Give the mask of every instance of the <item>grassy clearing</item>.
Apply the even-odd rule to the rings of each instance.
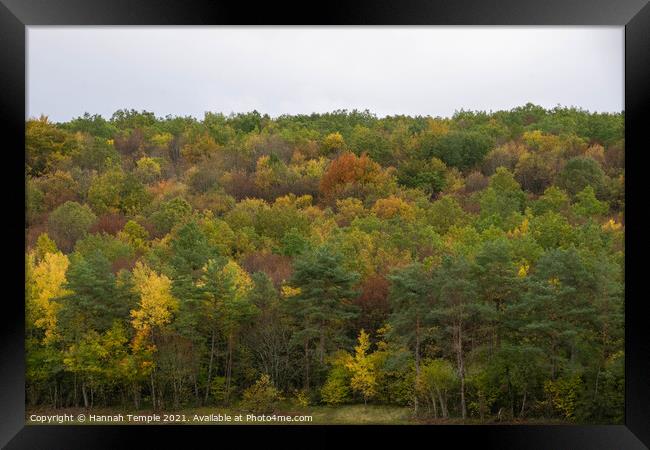
[[[414,418],[411,408],[385,405],[343,405],[334,407],[321,405],[304,407],[298,407],[289,404],[279,405],[275,412],[265,416],[312,416],[312,421],[254,420],[248,417],[249,413],[234,407],[211,407],[189,408],[163,412],[144,409],[136,410],[113,408],[97,408],[88,410],[81,408],[49,409],[43,408],[33,409],[26,411],[26,424],[31,425],[144,425],[148,424],[191,425],[236,425],[240,424],[251,425],[289,425],[418,425],[507,424],[511,425],[524,424],[562,424],[558,421],[524,420],[512,422],[481,422],[477,419],[448,419]],[[65,419],[47,421],[47,416],[60,418],[65,415]],[[242,417],[238,422],[235,418],[238,414]],[[118,415],[122,415],[122,420],[115,420]],[[84,418],[83,422],[78,419],[81,414]]]
[[[328,424],[408,424],[417,423],[412,417],[412,409],[405,407],[401,407],[378,405],[346,405],[337,407],[317,406],[310,408],[313,419],[313,423]]]
[[[143,409],[135,410],[112,408],[97,408],[89,410],[81,408],[49,409],[31,409],[26,412],[26,421],[28,425],[59,424],[80,425],[147,424],[146,416],[160,416],[148,422],[158,424],[172,424],[176,423],[185,425],[204,424],[216,425],[227,424],[315,424],[319,425],[328,424],[418,424],[417,420],[413,419],[411,408],[377,405],[346,405],[334,407],[320,406],[296,407],[292,405],[281,405],[272,413],[265,416],[312,416],[312,421],[291,422],[268,420],[264,421],[254,420],[246,416],[250,413],[235,408],[211,407],[191,408],[162,412]],[[234,420],[237,415],[241,415],[242,421]],[[47,423],[47,416],[58,416],[51,419]],[[83,422],[79,420],[81,414],[84,418]],[[115,416],[122,415],[121,421]]]

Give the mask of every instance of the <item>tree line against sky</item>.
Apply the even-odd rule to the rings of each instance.
[[[362,403],[411,407],[416,417],[489,420],[542,418],[572,422],[623,423],[624,188],[623,114],[599,114],[562,106],[549,110],[530,104],[507,111],[487,112],[458,111],[452,118],[397,116],[379,118],[366,110],[272,117],[255,112],[226,115],[207,112],[202,120],[120,109],[110,119],[88,114],[60,124],[43,117],[26,121],[26,341],[28,407],[123,407],[165,409],[214,405],[269,412],[289,403],[298,407]]]

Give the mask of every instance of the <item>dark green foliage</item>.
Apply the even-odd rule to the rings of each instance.
[[[374,160],[382,164],[388,164],[393,161],[393,157],[390,145],[385,136],[377,130],[361,126],[356,126],[352,131],[349,140],[351,149],[358,155],[366,153]]]
[[[398,182],[406,187],[419,188],[429,195],[433,195],[437,194],[444,189],[446,184],[445,173],[445,167],[441,164],[436,164],[431,161],[424,160],[407,160],[399,165],[397,175]]]
[[[72,155],[72,159],[73,163],[82,169],[91,170],[103,171],[110,167],[113,167],[120,164],[120,156],[109,140],[90,135],[82,139],[78,147]]]
[[[478,132],[470,131],[453,131],[441,137],[436,139],[429,144],[425,144],[424,150],[427,155],[436,157],[440,159],[449,166],[461,169],[466,169],[474,166],[481,161],[488,152],[494,143],[490,137]]]
[[[313,251],[302,255],[296,260],[294,274],[290,283],[300,290],[299,294],[287,300],[287,307],[295,318],[298,330],[294,334],[295,341],[303,345],[307,362],[312,343],[316,341],[318,360],[323,363],[326,352],[333,343],[345,343],[347,337],[341,334],[347,321],[353,320],[358,311],[351,301],[357,293],[353,286],[359,278],[357,273],[346,271],[343,267],[342,255],[333,251],[327,247],[319,247]],[[309,361],[304,368],[305,386],[309,387]]]
[[[67,123],[62,124],[62,128],[75,132],[85,133],[93,136],[107,140],[112,138],[117,131],[117,128],[108,121],[105,120],[102,116],[97,114],[92,115],[87,112],[84,115],[76,118]]]
[[[205,235],[198,226],[196,222],[190,222],[178,229],[171,243],[171,248],[173,252],[171,263],[177,274],[188,275],[196,274],[207,263],[209,259],[217,256],[216,251],[209,244]]]
[[[419,345],[419,341],[423,336],[418,334],[423,332],[431,321],[431,312],[434,308],[437,298],[434,287],[432,274],[419,264],[415,264],[396,272],[389,277],[391,284],[389,296],[393,312],[390,319],[394,332],[406,341],[410,346]]]
[[[129,309],[135,305],[129,301],[128,293],[116,286],[116,278],[112,271],[109,259],[99,251],[95,251],[87,256],[73,255],[67,275],[67,288],[71,293],[62,298],[63,309],[60,315],[61,326],[64,331],[64,335],[73,340],[77,340],[85,333],[90,330],[102,332],[110,328],[114,320],[127,320],[129,316]]]
[[[605,181],[605,176],[603,171],[598,162],[590,158],[579,157],[569,160],[562,171],[558,174],[557,183],[559,187],[565,190],[571,195],[575,195],[586,187],[591,186],[598,195],[602,195]]]
[[[481,217],[485,226],[494,225],[506,229],[510,229],[518,224],[525,202],[525,194],[521,189],[519,184],[507,169],[500,167],[490,179],[489,186],[482,194],[480,199],[481,209]]]

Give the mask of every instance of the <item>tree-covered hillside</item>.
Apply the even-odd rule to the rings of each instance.
[[[290,401],[299,406],[361,404],[409,406],[416,417],[493,421],[537,418],[573,422],[622,423],[624,394],[623,315],[624,296],[624,115],[598,114],[572,108],[547,109],[529,104],[509,111],[483,112],[460,111],[450,118],[395,116],[379,118],[368,111],[272,117],[256,113],[160,118],[149,112],[119,110],[109,119],[87,114],[65,123],[53,123],[44,117],[26,122],[26,326],[28,407],[120,407],[166,409],[214,405],[269,412]]]

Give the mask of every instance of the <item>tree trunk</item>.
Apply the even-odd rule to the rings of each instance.
[[[433,391],[431,391],[430,394],[431,400],[433,407],[434,414],[434,418],[438,419],[438,414],[437,401],[436,397]]]
[[[156,407],[156,395],[154,379],[153,370],[150,373],[151,394],[152,402],[152,407],[155,411]]]
[[[155,365],[154,365],[150,373],[151,392],[152,402],[152,407],[155,411],[156,407],[156,395],[154,379],[154,371]],[[154,346],[155,344],[155,340],[154,331],[152,327],[151,330],[151,341]]]
[[[495,336],[495,352],[500,346],[500,332],[499,325],[501,322],[500,318],[501,304],[501,300],[497,299],[495,303],[496,313],[497,319],[494,330]]]
[[[87,408],[89,407],[88,395],[87,394],[85,382],[86,381],[82,382],[82,387],[81,387],[84,403],[84,407]]]
[[[522,406],[520,412],[520,417],[524,417],[525,406],[527,397],[527,391],[528,390],[524,389],[524,394],[522,402]]]
[[[322,323],[320,329],[319,354],[319,362],[322,364],[324,361],[325,338],[325,327]]]
[[[305,390],[309,390],[310,385],[309,368],[309,363],[308,340],[305,340],[304,344],[305,366],[305,380],[304,382]]]
[[[133,396],[135,409],[138,410],[140,407],[140,387],[138,383],[133,383]]]
[[[204,401],[207,403],[209,395],[210,389],[211,377],[214,355],[215,336],[215,332],[213,329],[211,340],[211,346],[209,364],[207,378],[206,388]]]
[[[417,416],[418,410],[418,384],[420,373],[420,320],[418,315],[416,318],[416,326],[415,333],[416,337],[415,348],[415,366],[416,374],[414,384],[414,412]]]
[[[514,418],[514,406],[515,404],[514,393],[511,386],[509,386],[509,388],[511,392],[511,415],[510,413],[511,418]]]
[[[465,378],[464,363],[462,341],[462,321],[459,321],[457,327],[457,341],[456,345],[457,349],[457,359],[461,388],[460,392],[461,396],[461,406],[462,418],[465,419],[467,414],[466,408],[465,389]]]
[[[229,401],[230,387],[231,382],[232,366],[233,340],[233,336],[232,331],[228,337],[228,352],[227,350],[228,356],[227,364],[226,379],[226,401]]]
[[[556,346],[554,338],[551,345],[551,363],[552,361],[551,368],[551,380],[555,380],[556,378]]]
[[[448,411],[447,406],[446,395],[443,397],[442,393],[438,390],[437,389],[438,395],[438,399],[440,403],[441,409],[442,414],[443,418],[448,418]]]
[[[573,364],[575,362],[576,356],[576,351],[575,344],[576,343],[572,342],[570,348],[570,362]]]

